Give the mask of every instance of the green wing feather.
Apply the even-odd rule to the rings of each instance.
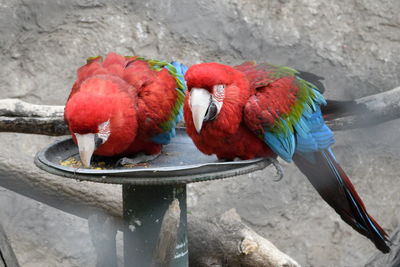
[[[270,131],[276,133],[285,133],[289,130],[293,133],[294,129],[294,125],[298,124],[299,121],[305,111],[308,112],[315,110],[315,104],[326,104],[325,100],[319,92],[317,91],[315,86],[309,82],[304,80],[300,78],[296,78],[295,82],[299,89],[298,89],[296,101],[287,114],[282,114],[280,119],[276,120]],[[297,73],[297,71],[292,75],[290,76],[295,76]]]
[[[269,125],[267,131],[279,134],[281,133],[286,134],[289,130],[292,134],[295,126],[299,121],[304,111],[310,109],[310,111],[315,109],[314,103],[323,104],[327,104],[321,94],[317,91],[317,87],[311,83],[298,77],[299,73],[298,71],[292,68],[284,66],[280,66],[266,63],[257,64],[254,62],[247,62],[235,67],[237,69],[246,74],[254,88],[260,88],[268,85],[284,77],[296,77],[295,86],[299,88],[296,97],[296,101],[290,108],[290,112],[283,114],[279,114],[279,118],[276,119],[273,125]]]

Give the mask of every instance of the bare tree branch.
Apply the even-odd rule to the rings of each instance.
[[[63,115],[64,107],[60,106],[36,105],[28,103],[15,99],[2,99],[0,102],[0,132],[13,132],[37,134],[48,135],[53,136],[68,135],[69,131],[64,121]],[[343,101],[346,106],[346,112],[336,112],[335,109],[331,110],[329,106],[329,100],[325,119],[328,125],[333,130],[344,130],[367,127],[395,119],[400,118],[400,86],[391,90],[381,93],[361,98],[354,101]],[[341,101],[334,101],[337,105],[341,106]]]
[[[64,110],[64,106],[47,105],[39,105],[27,103],[17,99],[2,99],[0,102],[0,116],[24,117],[62,117]]]
[[[381,93],[361,98],[354,101],[354,105],[348,108],[343,117],[330,119],[329,114],[326,119],[327,121],[327,125],[333,130],[344,130],[367,127],[400,118],[400,86],[391,90]]]
[[[256,232],[243,223],[240,217],[233,208],[223,214],[218,218],[208,219],[200,218],[193,216],[189,216],[188,228],[189,246],[191,250],[196,251],[196,253],[190,254],[190,266],[202,267],[211,266],[219,266],[266,267],[296,267],[301,265],[279,250],[270,242],[256,233]]]
[[[68,135],[69,133],[67,126],[65,123],[63,118],[59,117],[8,117],[0,116],[0,132],[12,132],[34,134],[39,134],[44,135],[55,136]]]
[[[24,133],[39,134],[53,136],[67,135],[69,132],[63,118],[64,106],[60,106],[38,105],[27,103],[17,99],[2,99],[0,102],[0,132],[13,132]]]

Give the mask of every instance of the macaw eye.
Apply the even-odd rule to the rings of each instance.
[[[225,85],[221,84],[217,85],[216,84],[213,88],[213,97],[216,101],[221,102],[224,100],[225,92]]]

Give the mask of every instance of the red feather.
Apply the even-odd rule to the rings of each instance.
[[[89,59],[87,64],[79,68],[77,72],[77,78],[73,86],[65,108],[65,119],[69,126],[71,133],[97,133],[99,124],[110,120],[111,134],[108,140],[96,150],[94,154],[109,156],[124,154],[132,154],[138,152],[144,152],[148,154],[155,154],[160,152],[162,146],[151,141],[151,137],[162,132],[160,125],[169,118],[171,110],[177,100],[176,82],[166,69],[159,71],[151,69],[147,63],[134,57],[124,57],[114,53],[109,53],[103,61],[100,57]]]

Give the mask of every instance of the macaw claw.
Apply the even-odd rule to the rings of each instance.
[[[120,159],[116,162],[116,166],[134,165],[143,163],[147,163],[157,158],[158,158],[161,153],[153,155],[147,155],[143,153],[138,153],[132,158],[124,157]]]
[[[273,166],[274,166],[276,170],[276,175],[274,176],[278,178],[277,179],[273,179],[273,181],[277,182],[281,180],[283,178],[284,174],[284,172],[282,166],[277,159],[273,158],[268,158],[268,159]]]

